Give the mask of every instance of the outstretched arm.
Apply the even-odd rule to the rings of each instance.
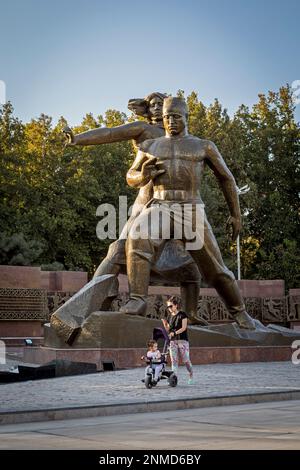
[[[207,146],[206,159],[207,163],[217,177],[230,211],[231,216],[227,222],[232,226],[232,237],[234,241],[237,237],[241,228],[241,218],[238,194],[236,183],[232,174],[226,164],[222,156],[213,142],[208,141]]]
[[[142,121],[134,121],[136,122],[129,123],[114,127],[110,128],[101,127],[88,131],[76,135],[75,136],[70,128],[65,128],[63,132],[65,133],[69,145],[93,145],[123,141],[130,140],[132,139],[137,140],[145,130],[145,123]]]

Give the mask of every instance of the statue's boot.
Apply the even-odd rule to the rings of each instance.
[[[197,317],[192,315],[188,313],[187,313],[189,324],[189,325],[193,325],[208,326],[209,324],[208,320],[207,322],[203,317]]]
[[[200,278],[198,283],[194,281],[186,282],[181,282],[181,293],[182,307],[183,311],[188,315],[189,325],[197,325],[206,326],[210,324],[207,321],[201,317],[198,316],[198,302],[200,291]]]
[[[237,313],[234,317],[235,320],[240,328],[252,330],[255,330],[256,328],[255,320],[244,310],[244,311]]]
[[[127,314],[144,316],[146,312],[147,308],[147,303],[144,298],[131,295],[125,305],[120,308],[120,312],[123,313]]]
[[[128,300],[125,305],[120,308],[121,313],[144,316],[147,309],[147,300],[148,288],[150,280],[150,271],[151,267],[150,260],[151,255],[149,255],[143,251],[137,250],[132,250],[130,256],[130,262],[127,266],[127,271],[130,295]]]
[[[240,328],[251,330],[256,330],[256,325],[254,320],[246,311],[245,304],[237,283],[234,276],[226,267],[224,271],[218,274],[215,281],[211,283],[216,290],[223,301],[232,319],[235,320]]]

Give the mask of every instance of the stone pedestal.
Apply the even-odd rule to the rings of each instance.
[[[142,317],[123,314],[119,312],[105,311],[95,311],[81,324],[81,329],[72,346],[67,345],[64,341],[49,324],[45,324],[45,339],[44,346],[24,348],[24,361],[30,363],[37,363],[42,364],[55,359],[61,359],[79,362],[95,363],[98,370],[102,370],[104,361],[113,361],[117,369],[144,366],[140,358],[146,353],[148,340],[152,338],[154,327],[162,327],[161,321]],[[291,360],[292,352],[291,346],[293,341],[300,338],[300,332],[273,325],[265,327],[258,321],[256,331],[242,330],[235,323],[205,327],[190,326],[188,330],[190,345],[191,359],[194,364],[250,362],[273,361],[286,361]],[[162,340],[159,340],[159,347],[162,351]]]
[[[119,312],[105,311],[98,311],[90,314],[88,318],[83,321],[80,332],[75,339],[72,346],[68,346],[64,341],[49,324],[45,324],[45,346],[57,348],[102,348],[106,349],[115,348],[145,348],[148,340],[152,337],[153,327],[162,327],[161,321],[138,316],[123,314]],[[236,323],[227,324],[203,327],[197,326],[189,326],[188,331],[189,339],[191,347],[257,346],[291,346],[293,341],[300,338],[300,332],[275,325],[270,325],[266,327],[256,320],[256,330],[248,330],[239,328]]]
[[[124,348],[120,349],[112,348],[108,349],[102,348],[92,348],[78,349],[74,348],[64,349],[44,347],[31,347],[24,350],[23,360],[28,363],[44,364],[53,360],[66,360],[74,362],[95,363],[98,371],[103,370],[103,362],[113,361],[117,369],[131,368],[136,367],[145,367],[144,361],[141,361],[141,356],[145,354],[146,348]],[[244,346],[240,347],[236,346],[226,347],[191,347],[190,352],[191,360],[194,365],[221,363],[263,362],[286,361],[291,361],[292,349],[288,346]],[[169,362],[168,367],[171,367]]]
[[[61,337],[60,338],[50,324],[44,325],[44,345],[50,347],[70,349],[87,348],[145,348],[148,340],[152,338],[153,328],[162,325],[160,320],[147,319],[142,317],[126,315],[118,312],[105,311],[94,312],[82,323],[80,332],[73,342],[72,346],[68,346]]]

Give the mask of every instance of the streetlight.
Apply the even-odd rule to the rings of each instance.
[[[238,235],[237,240],[237,264],[238,276],[238,280],[241,280],[241,274],[240,255],[240,235]],[[245,194],[249,191],[250,191],[250,189],[249,185],[246,185],[240,188],[238,186],[237,189],[238,196]]]

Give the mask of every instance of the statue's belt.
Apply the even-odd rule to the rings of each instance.
[[[173,190],[155,189],[153,195],[153,199],[156,200],[166,201],[173,202],[185,202],[187,203],[191,202],[196,203],[203,204],[203,202],[199,194],[196,193],[196,194],[191,191],[183,190]]]

